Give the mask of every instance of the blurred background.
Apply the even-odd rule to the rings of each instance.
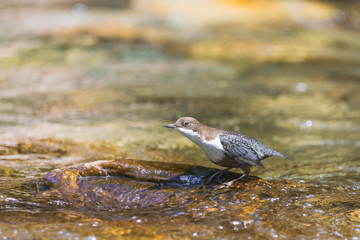
[[[21,192],[10,191],[27,179],[42,176],[54,168],[99,159],[130,158],[183,163],[214,167],[198,147],[178,133],[162,127],[182,116],[191,116],[210,126],[241,132],[252,137],[285,154],[290,160],[274,158],[263,161],[265,169],[253,169],[252,174],[267,179],[282,178],[343,186],[358,190],[360,182],[360,67],[360,1],[317,1],[295,0],[290,1],[242,0],[151,0],[85,0],[80,2],[65,0],[1,0],[0,7],[0,155],[0,197],[20,198]]]
[[[3,145],[11,146],[21,141],[30,142],[34,139],[64,139],[85,145],[91,143],[94,149],[86,149],[87,153],[98,158],[121,157],[171,161],[213,166],[195,145],[178,134],[163,128],[163,124],[174,122],[179,116],[194,116],[205,124],[225,129],[239,131],[259,140],[282,152],[295,162],[280,160],[266,160],[271,166],[280,161],[279,165],[314,163],[314,158],[321,158],[320,162],[331,162],[335,156],[339,157],[333,167],[343,164],[345,156],[357,155],[359,147],[360,87],[359,83],[360,43],[360,5],[358,1],[277,1],[201,0],[195,4],[188,0],[176,1],[156,0],[88,1],[76,2],[64,0],[40,1],[21,0],[17,1],[2,0],[0,14],[0,138]],[[281,170],[270,174],[288,174]],[[306,172],[315,170],[312,164]]]

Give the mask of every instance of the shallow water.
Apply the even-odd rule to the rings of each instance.
[[[360,56],[358,3],[354,2],[347,5],[301,1],[294,3],[278,2],[264,5],[264,1],[256,1],[252,4],[233,1],[208,1],[202,10],[193,9],[180,0],[170,6],[161,1],[135,1],[130,4],[126,1],[114,7],[111,0],[99,6],[90,1],[83,5],[74,5],[65,1],[28,5],[26,1],[15,3],[5,1],[0,11],[0,208],[0,237],[24,239],[36,237],[66,239],[120,236],[131,238],[168,238],[205,238],[218,231],[223,238],[251,237],[251,231],[241,231],[240,225],[256,218],[248,215],[224,221],[226,231],[222,231],[218,222],[207,219],[207,224],[196,211],[184,213],[178,208],[161,209],[158,218],[171,216],[175,221],[150,227],[153,220],[150,209],[130,210],[113,213],[77,208],[60,201],[54,201],[53,206],[44,205],[34,195],[33,190],[21,187],[25,181],[43,176],[53,169],[84,162],[117,157],[158,160],[215,167],[195,145],[177,133],[161,126],[173,122],[180,116],[194,116],[207,125],[241,132],[254,138],[285,154],[289,159],[271,158],[263,161],[265,169],[253,168],[251,174],[269,180],[285,179],[314,184],[321,187],[307,190],[313,195],[322,194],[329,187],[342,190],[345,197],[359,196],[360,174],[360,99],[359,70]],[[350,227],[331,228],[321,216],[315,221],[330,229],[316,229],[304,237],[360,239],[359,206],[345,203],[338,208],[350,222]],[[293,216],[308,214],[285,197],[293,207]],[[185,219],[192,219],[194,223],[178,230],[178,224]],[[294,232],[285,232],[279,236],[290,238]],[[263,231],[276,231],[280,229],[270,227]],[[141,230],[136,231],[136,224],[141,225]],[[284,219],[292,216],[283,212]],[[309,205],[310,211],[317,211]]]

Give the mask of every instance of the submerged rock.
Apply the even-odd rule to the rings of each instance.
[[[354,236],[358,233],[360,224],[358,216],[360,205],[357,197],[359,193],[357,189],[350,189],[304,183],[290,180],[274,180],[268,181],[254,177],[235,182],[230,186],[225,186],[220,183],[240,176],[240,174],[229,172],[213,184],[204,185],[215,170],[203,167],[170,163],[121,159],[93,162],[51,171],[42,179],[35,182],[39,198],[51,204],[60,201],[77,206],[84,206],[90,209],[107,210],[106,219],[114,221],[120,221],[135,231],[150,230],[156,235],[166,229],[171,232],[174,226],[182,225],[184,229],[193,228],[209,237],[230,236],[256,236],[260,238],[281,238],[288,239],[301,237],[336,238],[341,234],[344,238]],[[133,221],[134,217],[143,224],[139,226]]]
[[[185,199],[196,197],[198,198],[204,190],[208,191],[212,186],[202,188],[211,176],[216,170],[204,167],[162,162],[145,161],[123,159],[119,160],[109,160],[92,162],[51,171],[40,181],[36,184],[40,197],[52,199],[57,198],[65,199],[69,202],[104,209],[114,209],[134,207],[156,206],[166,204],[178,204],[183,203]],[[230,172],[223,174],[222,178],[215,181],[229,181],[242,175],[241,174]]]

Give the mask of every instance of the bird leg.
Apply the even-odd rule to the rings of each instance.
[[[232,167],[228,167],[222,170],[220,170],[213,174],[212,175],[205,184],[206,185],[207,185],[212,181],[215,176],[219,176],[216,178],[220,179],[218,178],[225,172],[231,169],[232,169]]]
[[[244,174],[240,177],[232,180],[228,182],[224,183],[224,185],[228,187],[232,185],[234,182],[242,179],[246,177],[248,177],[248,176],[250,172],[250,168],[244,170]]]

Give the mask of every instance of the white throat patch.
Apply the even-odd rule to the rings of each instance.
[[[214,139],[210,141],[205,140],[205,138],[202,138],[198,132],[194,132],[193,130],[181,128],[176,128],[177,131],[201,147],[209,159],[215,163],[220,161],[224,156],[224,150],[219,137],[217,137]]]
[[[176,128],[176,130],[184,136],[186,137],[195,143],[199,145],[203,140],[198,132],[194,132],[193,130],[189,129],[180,128]]]

